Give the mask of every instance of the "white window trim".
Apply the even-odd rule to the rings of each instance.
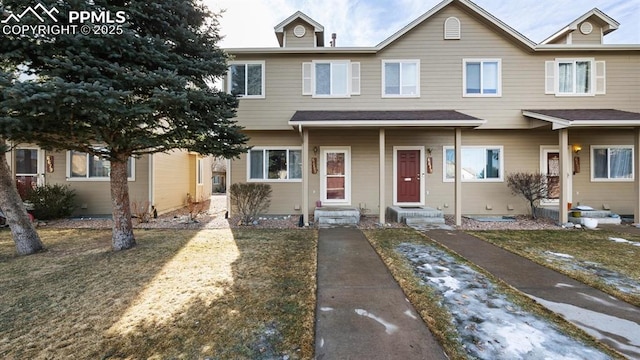
[[[381,72],[382,76],[381,81],[382,85],[381,90],[382,98],[420,98],[420,59],[384,59],[380,61],[382,61]],[[400,63],[400,86],[400,93],[402,90],[402,64],[406,63],[409,64],[416,64],[416,94],[386,94],[385,71],[386,71],[385,66],[388,63]]]
[[[251,172],[250,152],[246,152],[246,174],[247,182],[264,183],[297,183],[302,182],[302,178],[298,179],[270,179],[266,178],[268,170],[268,167],[263,166],[263,179],[254,179],[250,178]],[[251,148],[250,150],[287,150],[287,176],[289,173],[289,150],[297,150],[302,151],[302,146],[260,146]],[[304,174],[301,175],[304,177]]]
[[[351,205],[351,146],[345,146],[343,147],[321,147],[320,150],[321,155],[320,178],[320,196],[322,204],[333,205]],[[330,152],[345,152],[345,199],[341,200],[327,199],[326,196],[326,154]]]
[[[462,146],[462,149],[485,149],[485,153],[487,149],[498,149],[500,152],[499,167],[500,165],[499,178],[472,179],[461,179],[462,182],[504,182],[504,175],[505,171],[504,166],[504,146],[480,145],[475,145],[473,146]],[[456,148],[453,146],[443,146],[443,182],[455,182],[455,178],[447,178],[446,167],[446,150],[453,150]]]
[[[45,151],[39,147],[35,146],[16,146],[15,150],[37,150],[37,174],[23,173],[15,173],[14,176],[31,176],[36,175],[37,179],[37,185],[41,186],[45,184]],[[6,153],[7,155],[7,161],[10,165],[10,169],[17,168],[13,162],[12,154],[15,151],[10,151]]]
[[[424,206],[425,204],[426,183],[425,168],[425,155],[424,146],[394,146],[393,149],[393,206]],[[399,150],[420,150],[420,175],[421,173],[420,182],[420,202],[416,203],[398,202],[397,197],[398,184],[397,183],[397,168],[398,164],[397,159],[397,154]]]
[[[238,97],[242,99],[263,99],[267,96],[265,92],[266,88],[265,84],[266,82],[265,76],[266,76],[266,61],[228,61],[229,67],[227,71],[227,92],[231,93],[232,88],[232,84],[231,65],[261,65],[262,72],[261,91],[261,95],[244,95],[238,94]],[[245,80],[245,90],[247,89],[246,78]]]
[[[71,170],[71,151],[66,151],[66,181],[73,182],[105,182],[110,181],[110,177],[89,177],[89,156],[93,156],[85,152],[77,151],[75,152],[80,153],[84,153],[86,160],[87,176],[82,178],[80,177],[72,177]],[[136,167],[136,160],[134,157],[130,157],[131,165],[131,176],[126,179],[131,182],[135,181]]]
[[[463,67],[463,79],[462,93],[463,97],[502,97],[502,63],[501,59],[497,58],[465,58],[462,65]],[[481,77],[480,79],[481,93],[477,94],[471,94],[467,93],[467,88],[466,79],[467,81],[466,71],[467,63],[471,62],[480,62],[480,70]],[[497,88],[496,94],[486,94],[482,92],[484,91],[483,84],[483,76],[484,78],[483,63],[496,62],[497,64]]]
[[[597,84],[596,83],[596,63],[594,58],[556,58],[554,66],[554,89],[556,97],[574,97],[595,96]],[[574,77],[573,92],[560,93],[559,89],[559,84],[560,80],[559,75],[559,63],[572,63],[575,65],[573,67],[574,75],[577,67],[575,66],[576,62],[587,62],[587,61],[591,63],[590,66],[591,71],[589,76],[591,77],[590,82],[591,86],[588,93],[575,93],[576,82],[575,75]]]
[[[633,145],[591,145],[589,154],[590,160],[590,178],[591,182],[634,182],[635,178],[635,150]],[[594,178],[595,168],[593,152],[596,149],[611,149],[614,148],[618,148],[631,149],[632,156],[631,167],[631,178]],[[607,169],[608,174],[610,169]]]
[[[203,185],[204,183],[204,159],[200,158],[199,157],[196,161],[196,184],[199,185]]]
[[[352,75],[351,60],[312,60],[311,76],[312,98],[350,98],[352,89]],[[316,64],[324,64],[329,63],[333,69],[333,64],[345,64],[347,69],[346,85],[347,87],[346,94],[335,95],[331,94],[316,94]],[[333,83],[331,80],[330,87],[331,88],[330,92],[333,93]]]

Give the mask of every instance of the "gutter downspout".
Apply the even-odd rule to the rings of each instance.
[[[148,167],[149,176],[148,183],[148,197],[149,203],[155,210],[154,197],[155,199],[154,188],[154,165],[153,167],[154,158],[153,154],[149,154],[148,157],[149,164]]]

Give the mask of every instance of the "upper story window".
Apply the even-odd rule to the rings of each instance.
[[[248,156],[248,181],[267,181],[271,182],[286,181],[301,181],[302,177],[302,151],[300,147],[270,147],[266,148],[254,148],[249,151]]]
[[[87,180],[108,181],[110,177],[110,161],[96,155],[92,155],[84,152],[72,151],[68,151],[68,161],[67,176],[68,180]],[[134,159],[130,157],[127,164],[127,172],[128,180],[132,181],[135,180],[134,173],[135,166]]]
[[[490,182],[503,181],[503,174],[504,170],[502,153],[503,151],[503,146],[463,146],[461,150],[462,164],[462,181],[485,181]],[[443,151],[444,157],[443,163],[445,167],[443,171],[445,182],[455,181],[455,149],[449,146],[445,146]]]
[[[633,158],[633,146],[628,145],[616,146],[607,146],[595,145],[591,147],[591,181],[631,181],[634,179]]]
[[[420,64],[419,60],[382,60],[382,75],[383,83],[382,85],[383,97],[419,97],[419,91],[420,87],[419,82],[420,68]]]
[[[605,61],[596,61],[592,58],[559,58],[554,61],[545,61],[545,93],[560,96],[592,96],[596,94],[604,94],[606,85],[605,82]]]
[[[480,96],[497,97],[501,96],[501,59],[463,59],[463,96],[469,97]]]
[[[228,86],[229,92],[238,96],[245,98],[265,98],[265,61],[253,61],[251,62],[229,62],[228,81]]]
[[[360,63],[347,60],[320,61],[316,61],[303,63],[303,95],[311,95],[315,97],[349,97],[352,95],[359,95],[360,91]]]

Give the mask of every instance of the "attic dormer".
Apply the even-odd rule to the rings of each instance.
[[[541,44],[594,45],[603,44],[603,37],[618,28],[619,23],[595,7],[594,9],[588,12],[572,22],[568,25],[542,42]]]
[[[324,27],[300,11],[298,11],[279,24],[274,27],[275,31],[280,47],[324,47]]]

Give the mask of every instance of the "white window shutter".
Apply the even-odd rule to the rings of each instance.
[[[555,76],[555,61],[545,61],[545,94],[555,94],[555,85],[556,81]]]
[[[596,87],[595,94],[606,94],[606,76],[605,61],[595,61],[595,81]]]
[[[312,63],[310,62],[303,62],[302,65],[302,95],[312,95]]]
[[[360,95],[360,63],[358,62],[352,62],[351,65],[351,95]]]

